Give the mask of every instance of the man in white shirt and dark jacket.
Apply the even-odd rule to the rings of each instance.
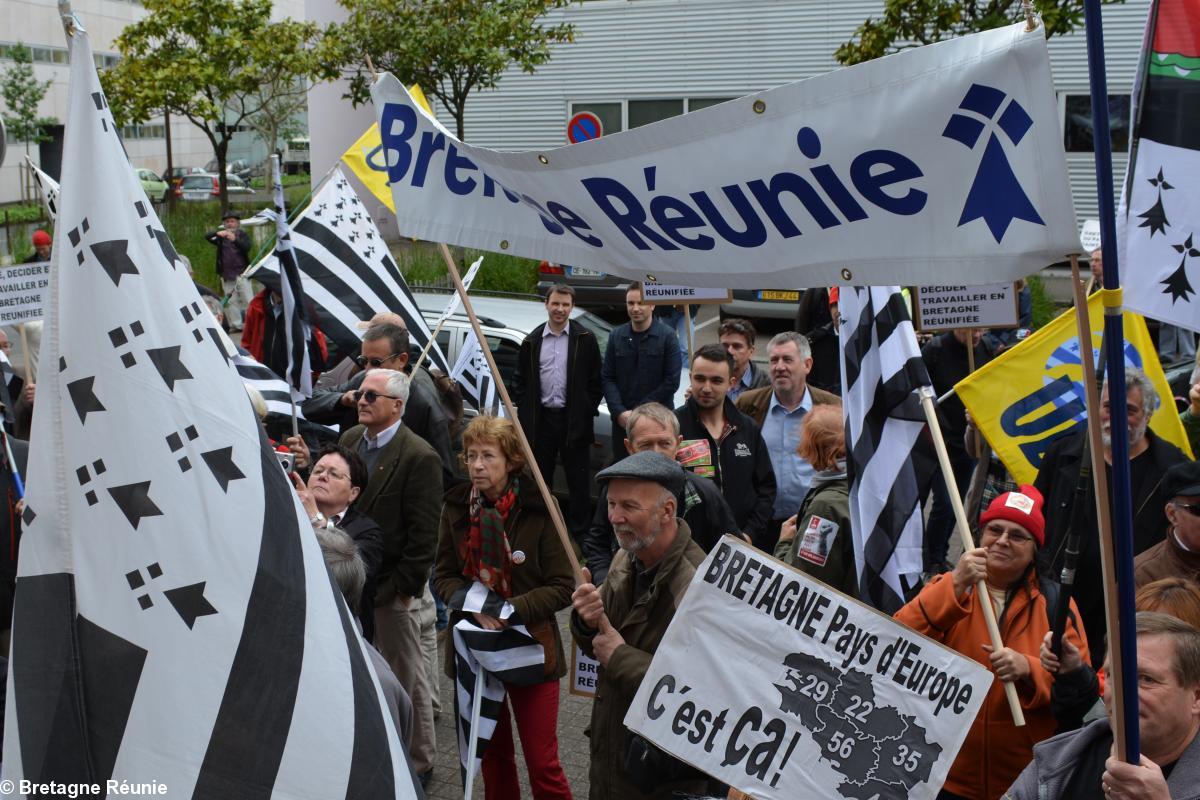
[[[777,487],[776,478],[767,448],[758,425],[727,397],[733,369],[733,360],[721,345],[702,346],[696,351],[691,364],[691,395],[686,404],[675,410],[683,439],[677,458],[685,469],[712,480],[719,486],[742,532],[748,534],[756,547],[771,552],[774,543],[767,541]]]

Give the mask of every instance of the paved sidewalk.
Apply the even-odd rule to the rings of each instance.
[[[583,732],[590,719],[591,699],[571,695],[568,691],[568,681],[565,677],[560,683],[560,705],[558,721],[559,755],[574,797],[578,800],[586,800],[588,793],[588,779],[589,759],[588,740]],[[463,800],[463,790],[460,777],[456,734],[454,724],[453,685],[450,679],[440,674],[443,653],[439,651],[439,668],[441,694],[443,706],[436,726],[437,746],[436,765],[427,796],[431,800]],[[521,782],[522,798],[531,797],[518,734],[513,727],[516,741],[518,772]],[[558,616],[566,651],[566,657],[570,657],[570,634],[567,626],[570,610],[565,608]],[[483,798],[482,780],[477,777],[472,798]]]

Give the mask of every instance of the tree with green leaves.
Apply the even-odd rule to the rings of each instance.
[[[32,52],[25,45],[19,43],[8,51],[14,63],[0,75],[0,91],[6,111],[2,116],[9,135],[24,143],[28,154],[30,145],[50,140],[45,130],[46,126],[58,124],[54,117],[38,117],[38,108],[52,81],[43,82],[36,79],[32,64]]]
[[[377,70],[390,72],[406,84],[417,83],[425,93],[438,99],[454,119],[458,138],[463,139],[467,98],[476,90],[495,88],[507,68],[514,64],[530,75],[550,59],[552,44],[574,41],[574,26],[562,22],[546,23],[545,14],[571,4],[570,0],[338,0],[349,11],[347,22],[330,28],[338,65],[352,71],[348,96],[356,104],[367,102],[373,77],[367,63],[368,57]]]
[[[840,45],[834,55],[841,64],[854,64],[880,57],[907,47],[919,46],[972,33],[1009,25],[1026,18],[1022,0],[886,0],[882,15],[878,18],[870,18],[857,28],[853,39]],[[1032,9],[1041,17],[1047,36],[1067,34],[1083,23],[1083,0],[1032,0]],[[1119,3],[1125,0],[1101,0],[1105,3]]]
[[[275,86],[282,93],[292,93],[297,82],[331,79],[337,75],[324,51],[323,31],[313,22],[289,20],[270,22],[272,0],[141,0],[148,15],[125,28],[114,43],[123,58],[101,78],[114,116],[120,124],[144,122],[164,109],[182,115],[199,128],[210,141],[218,165],[221,202],[228,201],[226,166],[229,145],[238,127],[248,123],[276,97],[263,87]]]

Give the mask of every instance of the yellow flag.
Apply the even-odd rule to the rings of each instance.
[[[394,213],[394,203],[387,178],[386,165],[383,160],[382,144],[378,124],[374,122],[370,127],[340,158],[364,184],[372,194],[377,199]],[[432,110],[421,88],[415,84],[409,88],[410,94],[419,105],[432,115]]]
[[[1086,417],[1082,364],[1073,309],[955,385],[955,390],[993,449],[1019,483],[1033,483],[1048,445]],[[1142,316],[1126,311],[1123,316],[1126,365],[1141,368],[1157,389],[1161,405],[1150,420],[1150,429],[1191,456],[1187,438],[1175,408],[1171,393]],[[1093,353],[1098,354],[1102,338],[1103,314],[1100,291],[1090,296],[1088,304]]]

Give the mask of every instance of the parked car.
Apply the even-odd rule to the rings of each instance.
[[[545,305],[539,298],[527,295],[477,295],[472,291],[471,301],[505,384],[511,393],[521,343],[527,334],[546,320]],[[435,340],[452,366],[472,327],[465,311],[461,310],[447,321]],[[602,400],[594,424],[595,439],[590,458],[592,470],[601,469],[612,460],[611,423],[607,405]],[[595,334],[602,356],[614,326],[597,316],[576,306],[570,318]],[[416,303],[431,326],[449,302],[450,292],[421,291],[413,293]],[[674,399],[675,407],[683,404],[689,383],[688,371],[684,368]]]
[[[193,174],[203,174],[204,170],[200,167],[178,167],[173,167],[162,175],[162,179],[169,184],[172,189],[177,188],[179,184],[185,176]]]
[[[185,175],[175,190],[176,196],[184,200],[199,201],[215,199],[220,196],[219,176],[208,173]],[[234,175],[226,175],[229,194],[252,194],[253,190],[241,179]]]
[[[243,180],[250,180],[252,169],[250,164],[244,159],[236,159],[226,163],[226,172],[231,175],[235,175]],[[205,171],[211,173],[218,173],[218,162],[213,158],[205,167]]]
[[[136,173],[143,189],[149,198],[153,201],[166,201],[169,190],[168,184],[154,172],[148,169],[137,169]]]

